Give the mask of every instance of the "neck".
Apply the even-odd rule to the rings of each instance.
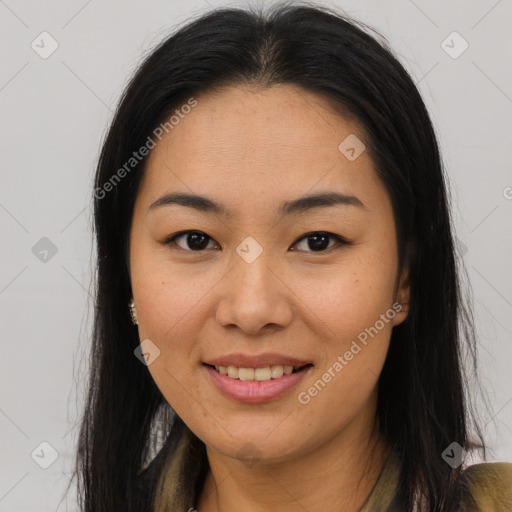
[[[382,470],[391,449],[384,441],[375,422],[375,407],[372,414],[361,414],[349,425],[316,449],[289,460],[277,462],[261,460],[254,466],[248,467],[238,460],[228,457],[207,446],[207,451],[210,468],[197,507],[197,512],[221,512],[233,510],[256,512],[272,510],[283,512],[339,510],[346,512],[359,512],[367,500]]]

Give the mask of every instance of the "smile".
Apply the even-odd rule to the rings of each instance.
[[[260,403],[278,399],[287,395],[314,367],[311,363],[298,367],[287,365],[283,366],[277,365],[255,368],[213,365],[203,363],[203,367],[206,371],[213,386],[224,396],[236,401],[246,403]]]
[[[298,371],[306,366],[311,366],[309,365],[305,365],[300,367],[288,365],[275,365],[263,367],[255,368],[228,366],[214,366],[216,371],[221,374],[236,380],[237,379],[243,381],[267,381],[280,378],[284,375],[289,375]]]

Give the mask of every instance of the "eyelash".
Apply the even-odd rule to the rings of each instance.
[[[337,241],[340,246],[347,245],[353,245],[353,243],[348,241],[342,237],[329,232],[321,231],[313,231],[305,234],[295,241],[293,245],[295,245],[303,240],[307,240],[308,237],[315,235],[322,235]],[[166,246],[176,245],[175,240],[186,235],[193,234],[205,235],[210,240],[215,240],[202,231],[191,230],[179,232],[165,239],[162,243]],[[318,251],[303,251],[315,254],[328,253],[337,246],[334,245],[324,250]],[[185,252],[196,253],[206,252],[206,249],[197,250],[185,249],[179,246],[177,250],[181,250]]]

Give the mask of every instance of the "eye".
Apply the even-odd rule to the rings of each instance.
[[[186,251],[197,252],[201,252],[203,249],[208,248],[208,241],[212,241],[214,240],[203,232],[199,231],[184,231],[174,235],[163,242],[165,246],[166,245],[174,244]],[[176,242],[176,240],[182,239],[183,237],[185,241],[183,246]]]
[[[305,242],[306,246],[313,250],[305,252],[326,252],[326,250],[331,249],[335,244],[329,246],[329,239],[333,239],[337,241],[340,245],[352,245],[348,241],[341,237],[341,236],[326,232],[312,232],[308,233],[299,239],[294,245]],[[292,248],[289,250],[294,250],[292,245]]]
[[[311,232],[304,235],[293,244],[290,250],[294,251],[293,246],[298,245],[302,243],[306,245],[306,250],[304,247],[299,250],[305,250],[305,252],[326,252],[334,246],[336,242],[340,245],[352,245],[352,243],[346,240],[341,236],[326,232]],[[173,235],[162,242],[165,246],[173,244],[188,252],[201,252],[208,248],[209,242],[215,241],[205,233],[200,231],[195,231],[191,230],[181,232]],[[334,240],[335,242],[329,246],[329,240]],[[214,248],[221,248],[216,242]],[[182,240],[182,243],[178,243],[178,240]]]

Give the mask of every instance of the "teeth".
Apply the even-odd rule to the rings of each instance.
[[[270,366],[271,376],[273,378],[281,378],[284,372],[284,367],[282,366],[272,366],[271,368]]]
[[[263,368],[258,368],[254,370],[254,379],[258,381],[266,381],[271,380],[271,368],[269,367],[265,367]]]
[[[254,380],[255,370],[252,368],[239,368],[238,371],[238,376],[239,380],[248,381],[250,381]]]
[[[224,366],[215,366],[216,370],[223,375],[226,375],[234,379],[238,379],[244,381],[266,381],[279,378],[285,375],[291,374],[292,372],[298,368],[291,365],[280,366],[282,365],[276,365],[259,368],[242,368],[231,366],[226,367]]]
[[[232,378],[237,379],[239,376],[239,368],[231,366],[227,367],[227,375]]]

